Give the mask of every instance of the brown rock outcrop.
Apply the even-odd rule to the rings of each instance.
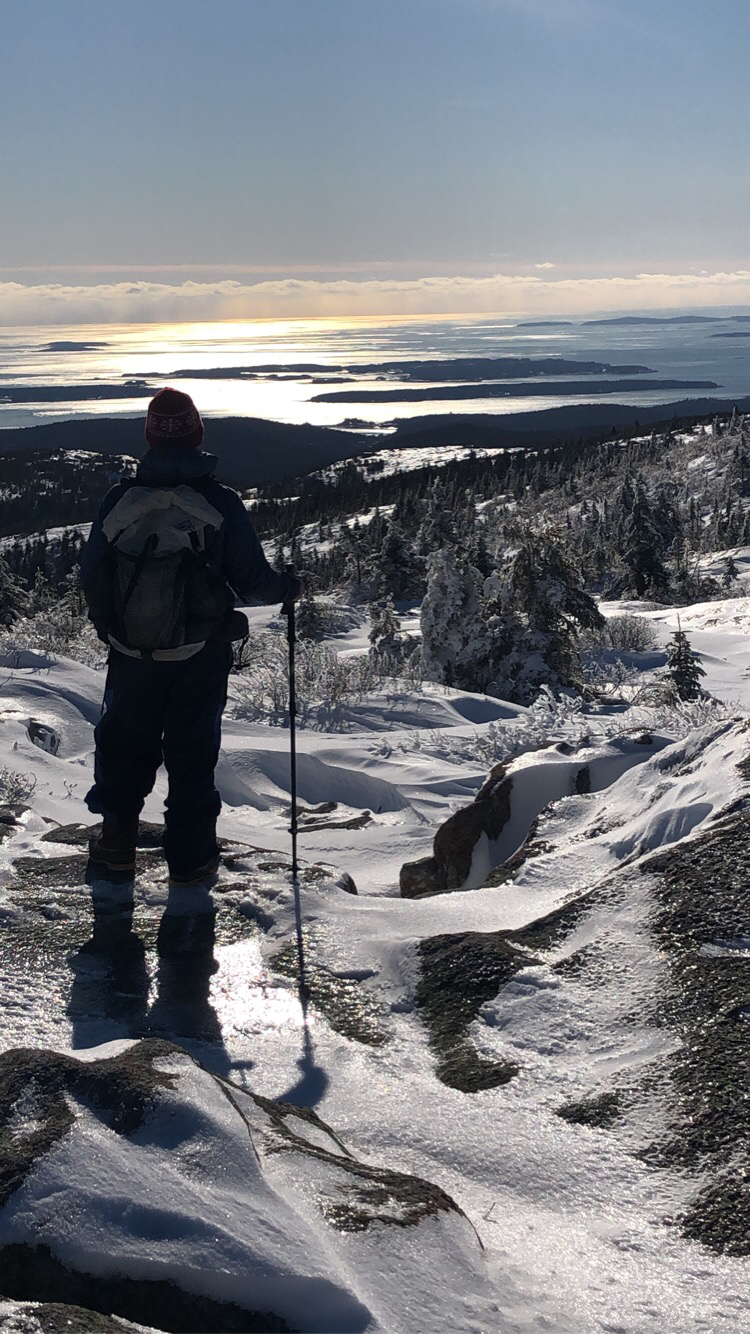
[[[510,796],[513,780],[507,773],[507,765],[499,764],[492,769],[488,778],[471,804],[454,813],[438,830],[433,841],[433,856],[405,864],[400,871],[400,892],[402,897],[414,898],[461,889],[469,874],[475,846],[483,833],[491,840],[497,839],[510,817]]]

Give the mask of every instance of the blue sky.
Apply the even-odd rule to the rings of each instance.
[[[493,300],[550,309],[563,298],[582,308],[636,300],[638,281],[643,303],[748,301],[750,186],[746,147],[750,130],[750,5],[744,0],[168,0],[0,0],[0,240],[0,299],[13,314],[26,298],[32,315],[50,283],[65,285],[71,312],[85,309],[84,290],[119,288],[146,312],[178,285],[199,316],[224,303],[235,313],[356,313],[356,302],[399,309],[491,309]]]

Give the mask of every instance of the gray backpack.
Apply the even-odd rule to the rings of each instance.
[[[176,487],[146,487],[137,485],[130,486],[104,520],[103,530],[109,544],[110,633],[126,647],[147,653],[200,643],[213,636],[234,604],[227,584],[208,567],[207,544],[224,523],[223,515],[197,490],[184,484]]]

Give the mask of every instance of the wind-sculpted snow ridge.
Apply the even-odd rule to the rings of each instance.
[[[670,744],[667,737],[644,733],[616,738],[605,746],[593,746],[589,740],[574,747],[565,741],[545,750],[524,755],[508,764],[496,765],[472,804],[456,812],[435,834],[432,857],[408,864],[401,869],[401,893],[406,897],[418,897],[424,894],[473,889],[484,886],[495,872],[504,873],[514,868],[537,828],[539,817],[546,808],[566,797],[605,790],[629,770],[643,763]]]

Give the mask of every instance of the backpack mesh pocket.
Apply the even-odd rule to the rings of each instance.
[[[116,636],[128,647],[145,651],[176,648],[185,644],[186,611],[185,604],[185,571],[186,551],[161,556],[133,557],[115,550],[115,572]]]

